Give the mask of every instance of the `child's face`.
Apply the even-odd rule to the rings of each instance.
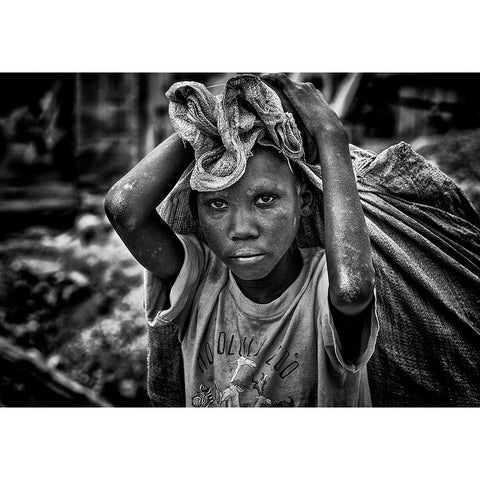
[[[294,175],[290,170],[286,161],[269,149],[261,148],[248,160],[246,171],[239,181],[230,187],[218,192],[199,192],[197,197],[198,209],[198,220],[206,241],[210,248],[237,277],[246,280],[255,280],[265,278],[284,256],[294,241],[299,227],[302,203],[301,189],[295,181]]]

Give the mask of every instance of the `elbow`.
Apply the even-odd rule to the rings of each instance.
[[[375,275],[373,266],[355,274],[346,275],[342,276],[340,281],[334,282],[330,285],[329,292],[330,300],[336,309],[348,316],[358,315],[368,306],[372,299],[374,293],[375,281]]]
[[[116,230],[122,229],[123,230],[134,230],[137,223],[137,220],[130,206],[126,193],[122,187],[117,184],[115,184],[106,194],[104,202],[104,209],[108,219]]]

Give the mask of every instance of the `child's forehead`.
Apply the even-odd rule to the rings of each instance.
[[[228,196],[235,196],[241,193],[250,196],[254,196],[260,193],[271,192],[282,192],[288,190],[291,184],[287,179],[283,180],[276,178],[258,177],[244,178],[242,177],[237,183],[225,189],[214,192],[198,192],[203,196],[214,196],[219,195],[227,197]]]
[[[262,192],[280,192],[290,189],[294,184],[294,175],[288,170],[288,166],[286,170],[276,168],[248,169],[248,167],[243,176],[234,184],[227,188],[218,192],[211,192],[212,194],[219,193],[226,196],[239,194],[241,192],[252,196]]]
[[[283,190],[288,188],[292,183],[287,179],[277,178],[257,177],[248,179],[243,185],[239,184],[240,187],[243,187],[247,194],[254,194],[260,191],[268,191]]]
[[[295,176],[289,166],[285,157],[279,153],[270,148],[260,147],[256,147],[252,155],[248,160],[244,174],[232,185],[225,189],[214,192],[203,192],[206,194],[220,194],[225,195],[236,194],[241,191],[250,194],[255,194],[262,190],[275,191],[289,189],[295,182]]]
[[[263,183],[265,184],[276,183],[290,184],[294,176],[293,172],[288,165],[286,158],[277,152],[275,152],[270,149],[263,149],[256,152],[253,156],[248,159],[245,172],[240,180],[248,181],[250,183],[260,184]]]

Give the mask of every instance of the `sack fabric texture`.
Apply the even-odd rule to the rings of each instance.
[[[351,158],[357,180],[357,185],[370,236],[376,277],[377,311],[380,327],[375,353],[367,365],[373,406],[480,406],[480,218],[459,187],[446,175],[402,142],[378,154],[350,146]],[[276,93],[253,75],[241,75],[228,81],[222,96],[214,97],[205,86],[195,82],[183,82],[173,85],[168,92],[171,122],[179,136],[192,145],[195,151],[195,160],[159,208],[160,214],[177,233],[202,236],[191,216],[189,205],[190,190],[210,191],[223,189],[237,181],[245,170],[247,160],[255,143],[272,146],[301,167],[316,188],[317,198],[315,212],[302,220],[297,240],[300,247],[324,246],[321,166],[305,163],[301,135],[292,116],[284,111]],[[149,353],[148,390],[154,404],[162,406],[185,406],[181,352],[175,328],[149,328]]]

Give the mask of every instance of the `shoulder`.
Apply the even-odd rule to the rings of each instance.
[[[304,268],[308,268],[309,276],[310,278],[316,274],[321,274],[326,273],[326,261],[325,250],[320,247],[309,247],[307,248],[301,248],[299,249],[301,253],[304,265]]]
[[[225,266],[212,251],[208,245],[193,234],[176,234],[183,246],[185,253],[184,267],[193,262],[200,266],[200,270],[205,271],[212,268],[226,268]]]
[[[207,244],[194,235],[177,235],[185,248],[185,260],[180,273],[178,277],[195,277],[195,283],[197,289],[206,293],[218,290],[218,286],[223,286],[228,276],[228,269],[224,263],[216,256]]]
[[[144,283],[145,289],[145,308],[150,326],[157,324],[159,320],[163,323],[175,322],[179,326],[189,320],[189,313],[193,305],[198,303],[209,304],[218,294],[223,287],[228,277],[228,271],[225,265],[217,258],[206,244],[193,235],[177,235],[185,251],[184,262],[178,275],[172,285],[161,281],[147,270]]]
[[[303,261],[303,266],[301,274],[302,280],[301,278],[302,303],[306,299],[316,305],[323,305],[323,298],[328,291],[328,275],[327,270],[325,250],[319,247],[300,248]]]
[[[325,314],[329,314],[328,301],[329,281],[326,258],[325,250],[320,247],[300,248],[304,264],[302,273],[304,277],[303,281],[304,297],[309,299],[317,315]]]

